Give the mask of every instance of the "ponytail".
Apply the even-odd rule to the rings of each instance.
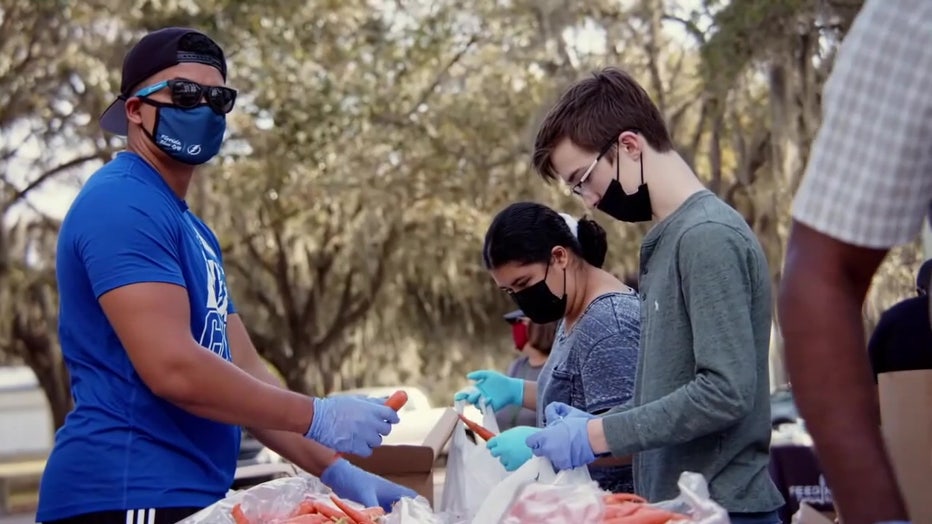
[[[605,230],[595,221],[586,217],[582,217],[578,222],[577,238],[581,248],[581,254],[584,260],[591,265],[597,268],[602,268],[607,254],[607,240]]]

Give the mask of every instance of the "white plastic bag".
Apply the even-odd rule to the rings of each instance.
[[[680,490],[680,495],[674,499],[653,504],[652,506],[689,516],[688,524],[731,524],[727,511],[711,499],[707,482],[701,474],[692,472],[683,472],[678,481],[678,486]]]
[[[493,488],[491,496],[486,499],[472,521],[472,524],[500,523],[505,524],[576,524],[588,522],[597,522],[603,510],[602,491],[596,482],[592,481],[587,468],[583,467],[556,473],[548,459],[541,457],[534,457]]]
[[[447,460],[445,484],[439,509],[453,518],[466,519],[475,513],[494,487],[508,475],[501,463],[487,450],[485,441],[479,438],[474,443],[467,435],[465,425],[460,421],[454,430]],[[483,426],[494,433],[498,434],[498,427],[493,410],[489,407],[484,406],[480,408],[483,414]],[[454,406],[456,411],[462,415],[467,403],[459,400]]]
[[[391,513],[384,517],[380,524],[467,524],[469,522],[448,513],[434,513],[428,501],[421,496],[415,499],[403,498],[394,505]]]
[[[446,519],[441,515],[433,512],[428,501],[421,496],[415,499],[407,498],[403,498],[394,505],[391,513],[384,518],[383,524],[455,524]]]

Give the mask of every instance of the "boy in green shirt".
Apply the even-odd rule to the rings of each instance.
[[[641,337],[634,401],[597,418],[557,403],[547,407],[548,426],[526,440],[536,455],[546,456],[561,470],[593,462],[597,456],[633,457],[636,491],[653,502],[673,498],[678,494],[677,481],[683,470],[704,474],[713,499],[727,510],[734,524],[780,523],[777,511],[784,502],[769,475],[770,418],[769,389],[769,346],[772,302],[770,277],[764,252],[742,216],[704,188],[686,162],[675,151],[662,115],[641,86],[622,70],[607,68],[573,85],[564,93],[542,123],[535,142],[533,166],[545,180],[561,180],[589,205],[625,222],[656,222],[640,246]]]

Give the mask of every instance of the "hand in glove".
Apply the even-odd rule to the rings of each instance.
[[[391,511],[392,505],[402,497],[413,498],[417,497],[417,493],[410,489],[396,484],[376,475],[367,472],[353,465],[344,459],[339,459],[324,471],[320,478],[322,482],[332,489],[339,497],[353,501],[368,507],[380,506],[387,512]]]
[[[541,456],[548,458],[557,470],[566,470],[589,464],[596,459],[589,439],[587,427],[590,419],[579,416],[572,416],[548,423],[547,427],[528,437],[527,442],[534,455]]]
[[[474,405],[479,405],[480,400],[485,400],[495,412],[511,405],[523,406],[524,394],[524,380],[510,377],[492,370],[481,370],[468,373],[467,378],[476,382],[476,388],[478,392],[469,393],[461,392],[455,396],[454,400],[464,400]]]
[[[552,422],[556,422],[565,418],[580,418],[591,419],[596,418],[596,416],[561,402],[551,402],[545,409],[545,419],[548,425]]]
[[[398,414],[391,408],[373,400],[354,396],[338,396],[327,398],[315,398],[313,418],[306,437],[339,452],[353,454],[365,457],[372,454],[372,449],[381,445],[382,437],[391,433],[392,425],[399,422]]]
[[[518,426],[501,433],[489,441],[486,446],[490,450],[491,454],[499,460],[507,471],[513,471],[517,469],[534,456],[533,455],[531,449],[527,444],[527,438],[541,430],[539,428],[524,426]]]

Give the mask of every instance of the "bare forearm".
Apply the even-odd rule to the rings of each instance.
[[[524,383],[523,402],[522,406],[527,409],[534,411],[537,411],[537,381],[525,381]]]
[[[313,416],[313,400],[309,397],[288,391],[255,378],[235,365],[196,345],[192,343],[190,356],[165,372],[170,374],[167,380],[160,381],[156,393],[193,414],[223,423],[277,430],[303,435],[308,429]]]
[[[906,514],[879,428],[880,422],[876,408],[875,389],[866,357],[860,306],[862,301],[854,290],[837,288],[813,278],[789,274],[786,279],[799,278],[790,283],[781,295],[780,310],[785,341],[787,366],[791,377],[795,399],[816,445],[820,463],[847,524],[869,524],[891,520],[905,520]]]
[[[608,453],[610,450],[605,433],[603,417],[592,419],[587,423],[587,432],[593,452],[597,454]],[[624,456],[611,456],[599,458],[593,462],[593,465],[604,467],[628,465],[632,464],[633,455],[626,455]]]

